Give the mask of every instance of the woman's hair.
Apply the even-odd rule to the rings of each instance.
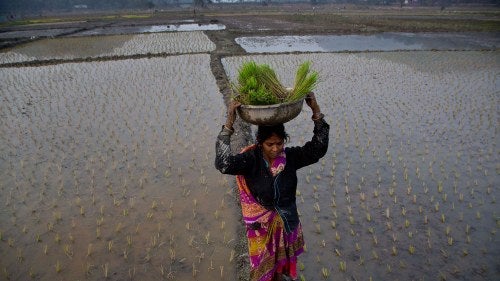
[[[275,134],[279,137],[284,140],[285,144],[289,139],[289,135],[285,132],[284,124],[277,124],[279,125],[269,126],[258,126],[258,129],[256,135],[256,141],[259,145],[263,143],[263,142],[274,134]]]

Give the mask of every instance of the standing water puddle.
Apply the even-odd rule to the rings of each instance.
[[[169,25],[159,25],[151,26],[147,28],[146,28],[141,32],[154,32],[175,31],[198,31],[217,30],[221,30],[225,29],[225,26],[220,24],[207,24],[189,23],[191,24]]]
[[[410,33],[381,33],[373,35],[326,35],[304,36],[276,36],[254,37],[244,37],[236,38],[236,42],[246,51],[250,53],[270,53],[293,52],[324,52],[347,51],[383,51],[406,50],[473,50],[496,49],[500,42],[499,37],[494,34],[480,33],[447,34],[433,33],[424,33],[420,34]]]
[[[186,31],[196,31],[219,30],[224,30],[226,25],[218,24],[212,24],[190,23],[183,23],[181,24],[155,25],[149,26],[139,26],[117,27],[106,27],[98,28],[75,34],[74,36],[99,35],[127,34],[136,33],[154,33],[163,32]]]

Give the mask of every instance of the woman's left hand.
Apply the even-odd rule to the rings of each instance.
[[[310,92],[306,97],[305,99],[306,103],[311,109],[313,113],[313,119],[314,117],[315,116],[319,116],[321,113],[321,111],[314,94],[313,92]]]

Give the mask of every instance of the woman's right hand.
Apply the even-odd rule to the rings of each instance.
[[[227,111],[227,118],[226,123],[225,125],[227,129],[233,130],[233,126],[234,122],[236,119],[236,110],[241,104],[240,102],[233,100],[228,104]]]

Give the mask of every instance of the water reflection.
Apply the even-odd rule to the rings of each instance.
[[[210,69],[210,57],[207,53],[159,58],[56,64],[36,67],[0,68],[0,113],[2,120],[0,128],[0,200],[3,206],[0,215],[0,244],[2,280],[235,280],[236,256],[234,247],[238,218],[228,179],[213,168],[214,151],[212,145],[218,131],[224,105]]]
[[[235,82],[240,64],[249,60],[269,64],[283,83],[288,86],[294,78],[294,70],[305,60],[311,60],[313,67],[320,75],[320,83],[314,92],[330,126],[330,144],[327,154],[318,163],[299,170],[298,175],[297,204],[302,221],[308,251],[298,258],[300,273],[307,280],[334,280],[326,277],[328,272],[338,280],[413,280],[436,279],[438,271],[441,279],[451,278],[460,268],[460,280],[474,280],[479,268],[483,268],[482,278],[493,279],[499,274],[495,269],[500,249],[492,245],[498,244],[498,221],[497,216],[498,181],[496,147],[497,131],[496,114],[498,59],[497,52],[446,52],[420,51],[416,52],[400,52],[281,54],[238,56],[223,58],[223,63],[230,79]],[[313,128],[310,109],[304,106],[303,113],[285,125],[291,139],[287,146],[302,145],[311,138]]]
[[[254,37],[244,37],[236,38],[236,42],[249,53],[269,53],[292,52],[321,52],[344,51],[384,51],[407,50],[495,50],[500,42],[499,37],[492,33],[424,33],[381,33],[373,35],[325,35],[303,36],[276,36]]]
[[[176,31],[200,31],[217,30],[221,30],[225,29],[225,26],[221,24],[204,24],[192,23],[190,24],[167,25],[157,25],[151,26],[142,30],[141,32],[155,32]]]
[[[194,31],[192,32],[152,33],[140,34],[101,36],[86,36],[66,38],[45,39],[18,46],[4,52],[0,52],[0,63],[9,63],[26,61],[56,59],[97,58],[115,56],[123,56],[141,54],[176,53],[207,52],[215,49],[215,45],[202,31]]]
[[[190,23],[183,23],[181,24],[155,25],[150,26],[146,26],[104,27],[97,28],[78,33],[73,35],[74,36],[99,35],[127,34],[140,33],[154,33],[163,32],[186,31],[197,31],[220,30],[224,30],[226,25],[218,24],[212,24]]]

